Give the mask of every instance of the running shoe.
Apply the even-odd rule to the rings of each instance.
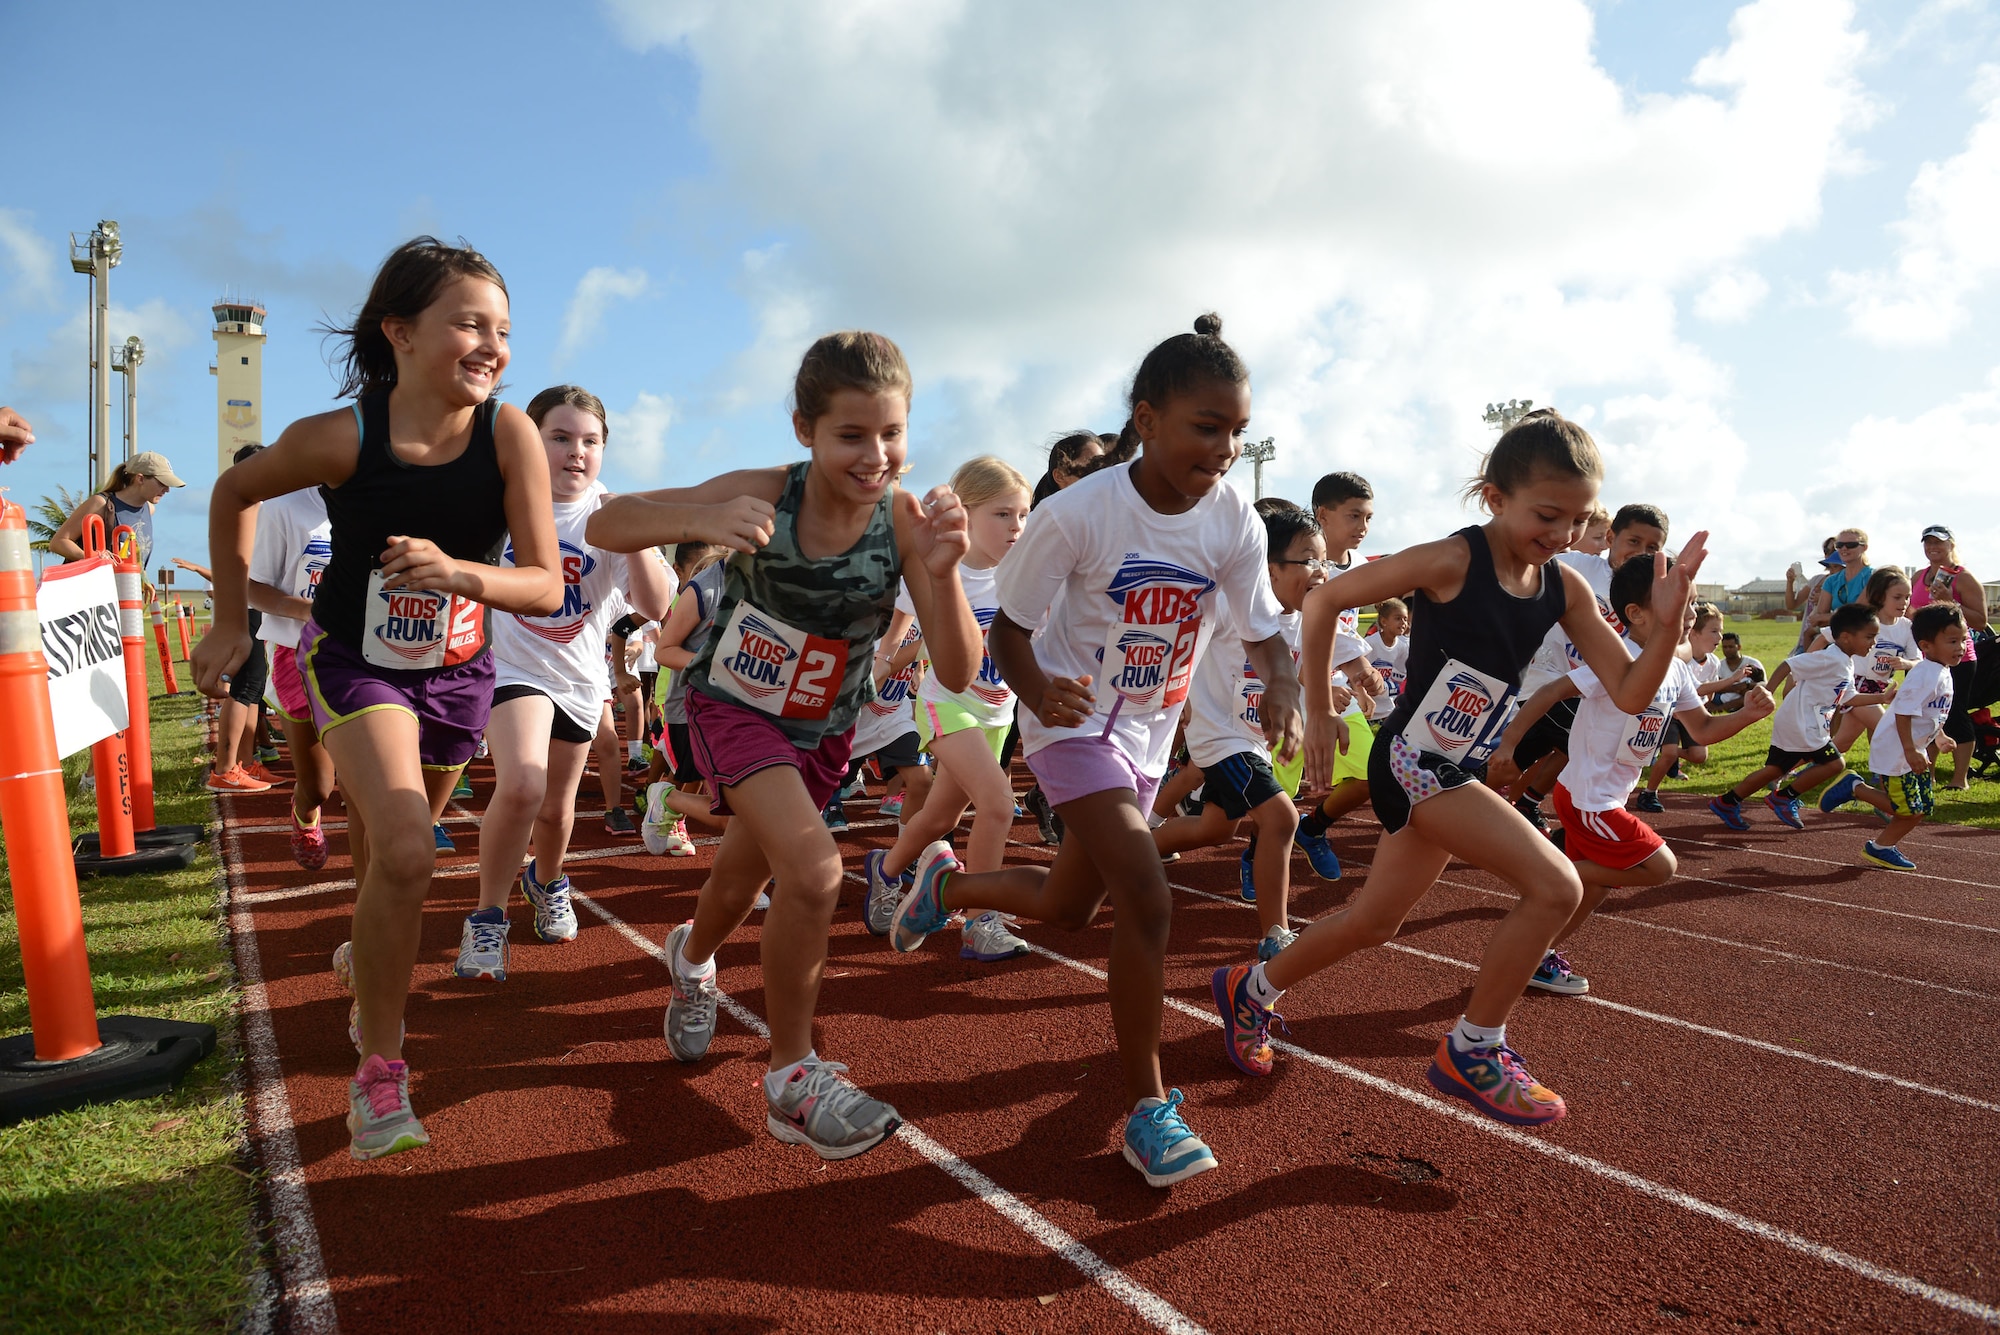
[[[1539,832],[1547,834],[1547,821],[1540,808],[1539,801],[1524,794],[1513,802],[1514,808]]]
[[[1567,1113],[1563,1098],[1538,1083],[1527,1071],[1518,1054],[1502,1043],[1458,1052],[1448,1032],[1442,1039],[1427,1073],[1428,1082],[1442,1094],[1463,1100],[1477,1110],[1512,1126],[1540,1126],[1560,1119]]]
[[[350,992],[353,990],[352,960],[352,941],[344,941],[333,953],[331,961],[331,970],[336,980],[342,988]]]
[[[642,842],[648,853],[654,856],[665,856],[668,851],[668,832],[678,824],[678,818],[664,806],[665,791],[668,785],[663,782],[656,782],[648,786],[645,793],[645,811],[639,825]]]
[[[677,819],[666,835],[666,855],[673,857],[695,857],[696,849],[683,821]]]
[[[458,956],[453,971],[460,978],[489,978],[499,983],[506,980],[509,921],[502,908],[475,911],[463,920]]]
[[[1019,798],[1017,796],[1014,806],[1014,816],[1016,820],[1025,818],[1030,814]]]
[[[292,813],[292,827],[290,833],[290,849],[296,863],[306,870],[318,870],[324,867],[329,857],[328,842],[318,819],[310,826],[302,825],[294,809]]]
[[[1294,842],[1306,855],[1315,875],[1324,881],[1332,882],[1340,880],[1342,872],[1338,857],[1324,834],[1309,834],[1302,827],[1295,833]]]
[[[214,792],[245,794],[263,792],[271,788],[272,784],[252,777],[239,764],[218,773],[212,770],[205,782],[207,788]],[[85,779],[93,777],[86,774]]]
[[[1714,798],[1708,804],[1709,810],[1729,828],[1738,831],[1746,831],[1751,828],[1749,823],[1741,808],[1741,804],[1724,802],[1721,798]]]
[[[263,746],[255,749],[254,756],[255,760],[261,764],[267,765],[277,762],[280,758],[280,752],[276,746]]]
[[[475,752],[475,758],[482,759],[486,758],[490,755],[488,744],[482,735]]]
[[[521,888],[534,910],[533,930],[537,938],[547,944],[573,940],[577,934],[577,920],[570,900],[571,884],[568,875],[560,875],[552,882],[545,884],[535,881],[535,866],[531,861],[520,873]]]
[[[1776,792],[1766,795],[1765,803],[1783,824],[1794,829],[1804,829],[1801,813],[1801,801],[1796,798],[1787,798]]]
[[[842,800],[851,799],[862,799],[867,796],[865,784],[858,771],[855,776],[840,791],[838,795]]]
[[[1059,820],[1038,785],[1029,789],[1023,797],[1022,803],[1037,821],[1038,831],[1043,844],[1051,846],[1059,844],[1061,837]]]
[[[402,1060],[387,1061],[375,1054],[366,1059],[350,1082],[350,1108],[346,1123],[351,1135],[350,1154],[354,1160],[365,1161],[428,1145],[429,1137],[411,1109],[408,1092],[408,1067]]]
[[[629,815],[621,805],[607,810],[604,820],[604,827],[607,833],[623,837],[629,837],[638,833]]]
[[[962,928],[961,958],[989,963],[1030,954],[1029,944],[1011,932],[1006,919],[998,912],[989,910],[964,921]]]
[[[849,823],[845,813],[842,798],[837,794],[822,811],[821,816],[828,831],[840,831],[849,828]]]
[[[1589,992],[1588,980],[1572,971],[1565,956],[1551,949],[1528,982],[1529,987],[1560,995],[1581,995]]]
[[[1824,813],[1832,813],[1853,800],[1854,791],[1860,782],[1860,775],[1850,771],[1845,773],[1823,791],[1818,803],[1819,809]]]
[[[1246,847],[1239,859],[1240,898],[1245,902],[1254,904],[1258,898],[1254,877],[1252,849]]]
[[[752,906],[753,911],[766,911],[771,907],[772,901],[768,890],[760,890]]]
[[[473,789],[463,771],[461,771],[451,794],[452,799],[471,799],[474,795]]]
[[[434,824],[434,844],[437,851],[444,852],[456,852],[456,845],[440,821]]]
[[[849,1068],[840,1063],[807,1058],[784,1083],[776,1099],[767,1091],[767,1130],[782,1143],[807,1145],[826,1161],[856,1157],[888,1139],[903,1122],[895,1107],[869,1096],[839,1074]]]
[[[864,902],[864,920],[869,932],[878,936],[888,935],[894,924],[897,907],[905,888],[899,878],[885,876],[881,870],[887,851],[878,849],[869,851],[864,859],[864,874],[867,890]]]
[[[1899,870],[1915,870],[1916,864],[1893,845],[1885,847],[1877,844],[1871,840],[1864,843],[1864,856],[1870,861],[1884,867]]]
[[[702,975],[693,979],[684,978],[680,965],[683,947],[693,927],[690,921],[676,928],[664,944],[669,957],[670,997],[664,1020],[665,1039],[673,1056],[683,1063],[697,1062],[705,1055],[714,1035],[719,994],[714,983],[716,971],[712,960]]]
[[[650,769],[650,762],[642,756],[628,756],[625,771],[628,776],[634,777],[645,774]]]
[[[1211,980],[1212,995],[1223,1021],[1226,1051],[1232,1063],[1245,1073],[1262,1076],[1271,1074],[1273,1055],[1269,1040],[1269,1026],[1278,1014],[1259,1003],[1251,995],[1247,984],[1254,966],[1239,964],[1214,970]]]
[[[1268,962],[1273,959],[1298,938],[1298,933],[1285,926],[1277,926],[1258,941],[1257,954],[1260,962]]]
[[[1665,809],[1663,802],[1657,791],[1651,790],[1641,790],[1637,796],[1634,806],[1636,810],[1643,813],[1658,814],[1664,813]]]
[[[1170,1091],[1167,1099],[1135,1110],[1126,1119],[1123,1150],[1125,1159],[1141,1172],[1150,1186],[1167,1187],[1217,1166],[1213,1151],[1189,1128],[1179,1110],[1185,1098],[1177,1088]]]
[[[242,772],[251,779],[272,787],[288,781],[269,771],[260,760],[254,760],[250,765],[242,767]]]
[[[904,808],[905,794],[900,792],[893,796],[885,799],[879,804],[878,812],[881,816],[900,819]]]
[[[890,934],[892,946],[900,952],[910,952],[920,947],[927,936],[943,928],[950,918],[951,911],[943,906],[941,896],[946,878],[962,866],[953,854],[948,840],[938,840],[925,849],[912,869],[913,885],[897,907]]]
[[[1678,758],[1672,764],[1666,777],[1671,780],[1682,780],[1684,777],[1681,762]]]

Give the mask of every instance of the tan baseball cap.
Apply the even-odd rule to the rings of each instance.
[[[146,451],[134,455],[125,465],[127,472],[132,474],[151,477],[170,487],[182,487],[186,485],[184,481],[174,474],[167,459],[158,452]]]

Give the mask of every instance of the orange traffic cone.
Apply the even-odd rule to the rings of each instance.
[[[142,848],[198,843],[207,837],[204,825],[156,826],[150,728],[150,705],[145,656],[143,599],[143,571],[137,562],[132,530],[122,525],[113,532],[114,566],[119,595],[119,620],[128,697],[129,721],[124,735],[131,778],[132,827],[135,846]],[[90,854],[100,850],[88,834],[78,843],[78,853]]]
[[[151,614],[151,618],[166,691],[168,695],[178,695],[180,691],[174,668],[166,629],[164,612],[157,603]]]

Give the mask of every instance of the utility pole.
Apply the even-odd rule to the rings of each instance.
[[[1494,427],[1503,433],[1508,430],[1533,409],[1533,400],[1511,399],[1502,404],[1488,403],[1482,419],[1489,427]]]
[[[1263,466],[1275,458],[1276,451],[1274,438],[1266,438],[1261,441],[1245,445],[1242,455],[1253,463],[1253,500],[1262,499],[1264,494],[1263,481]]]
[[[136,334],[128,337],[123,347],[114,351],[111,360],[112,368],[124,376],[124,425],[123,458],[128,463],[138,451],[137,440],[137,390],[138,368],[144,358],[144,344]]]
[[[90,275],[92,284],[90,312],[90,376],[89,491],[97,491],[110,480],[113,468],[109,445],[110,391],[110,360],[108,318],[108,286],[110,269],[118,265],[123,251],[117,222],[111,220],[101,220],[95,229],[81,242],[73,232],[69,241],[73,272]]]

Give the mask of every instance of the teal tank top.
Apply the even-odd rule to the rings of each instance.
[[[745,706],[766,714],[797,747],[808,750],[852,728],[861,709],[873,698],[871,654],[891,620],[900,578],[900,557],[892,514],[893,490],[879,503],[863,533],[850,550],[816,561],[800,553],[797,520],[810,461],[791,466],[778,502],[771,541],[755,554],[736,553],[728,561],[712,632],[686,672],[688,688],[714,699]]]

